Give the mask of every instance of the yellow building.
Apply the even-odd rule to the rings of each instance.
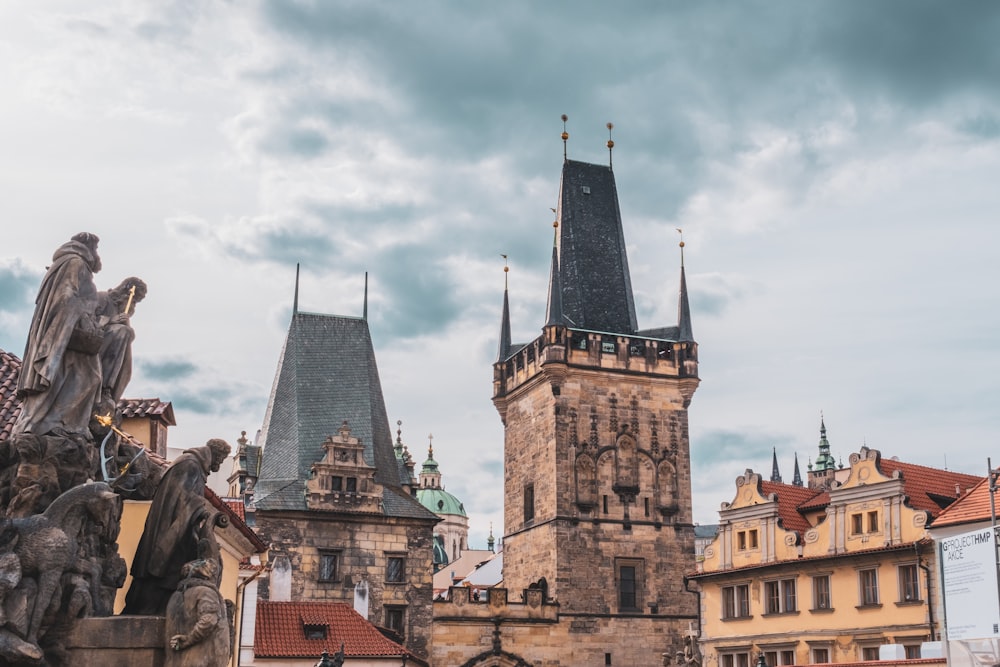
[[[697,573],[689,578],[700,588],[701,642],[704,666],[749,667],[763,654],[768,665],[859,662],[879,659],[881,646],[883,657],[919,659],[922,642],[939,640],[940,623],[933,609],[938,596],[937,585],[928,586],[935,567],[935,552],[926,530],[927,522],[979,481],[979,477],[885,459],[875,450],[865,447],[850,456],[850,468],[836,469],[822,428],[820,464],[810,470],[810,487],[765,480],[751,469],[737,479],[735,499],[722,505],[718,535],[706,549]]]

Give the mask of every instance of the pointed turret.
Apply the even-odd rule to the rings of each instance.
[[[772,472],[770,480],[771,482],[782,483],[782,478],[780,474],[779,469],[776,453],[776,448],[772,448]]]
[[[819,452],[813,470],[831,470],[837,467],[835,460],[830,451],[830,445],[828,441],[824,418],[821,413],[821,422],[819,447]]]
[[[797,458],[797,453],[795,453],[794,458],[794,468],[792,485],[801,487],[804,486],[803,481],[801,477],[798,459]]]
[[[505,262],[504,273],[505,271],[505,286],[503,298],[502,316],[498,355],[497,361],[501,362],[505,360],[509,357],[511,348],[511,331],[508,289],[507,276],[509,269]],[[506,261],[506,255],[504,257]]]
[[[554,243],[553,247],[550,272],[549,289],[545,326],[555,326],[564,324],[559,267],[558,248]]]
[[[678,309],[678,342],[693,342],[694,340],[692,328],[690,308],[686,284],[686,278],[683,260],[683,240],[681,243],[682,252],[681,257],[681,270]]]

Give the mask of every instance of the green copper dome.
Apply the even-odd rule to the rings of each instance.
[[[455,496],[441,488],[421,488],[417,490],[417,499],[423,506],[432,512],[439,515],[445,514],[450,515],[467,516],[463,505]]]

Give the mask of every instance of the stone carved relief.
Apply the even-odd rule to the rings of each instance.
[[[576,503],[582,506],[592,506],[597,504],[597,481],[596,466],[593,461],[588,455],[584,454],[577,457],[576,466]]]

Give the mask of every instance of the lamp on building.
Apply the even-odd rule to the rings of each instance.
[[[756,663],[756,667],[768,667],[764,653],[760,652]]]

